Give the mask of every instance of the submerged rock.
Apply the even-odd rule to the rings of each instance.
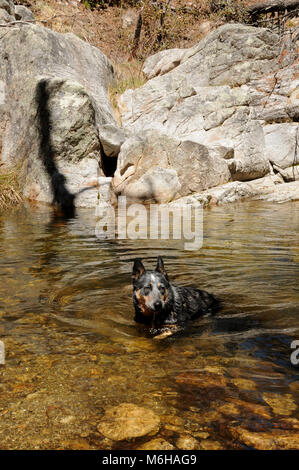
[[[160,422],[160,418],[152,411],[146,408],[140,407],[134,404],[128,403],[122,403],[121,405],[107,409],[105,415],[97,427],[98,431],[107,438],[116,441],[126,440],[151,434],[152,435],[158,432]]]
[[[223,445],[219,442],[214,440],[208,440],[210,439],[203,441],[200,442],[199,450],[223,450],[225,449]]]
[[[234,378],[236,379],[232,379],[232,383],[238,388],[243,390],[256,390],[257,388],[257,386],[255,382],[251,380],[242,378]]]
[[[137,450],[174,450],[175,448],[174,446],[167,441],[161,438],[157,438],[147,442],[137,448]]]
[[[262,397],[263,397],[264,401],[271,407],[274,413],[279,415],[290,416],[297,408],[297,406],[291,394],[280,394],[272,393],[268,392],[270,393],[264,393]]]
[[[240,413],[240,408],[235,405],[236,404],[230,403],[225,403],[218,408],[219,412],[229,416],[234,415],[239,415]]]
[[[198,431],[200,432],[195,432],[193,433],[195,437],[199,438],[200,439],[206,439],[210,437],[210,434],[208,432],[202,431]]]
[[[290,386],[291,391],[295,393],[298,392],[299,394],[299,381],[293,381],[295,382],[291,382],[289,386]]]
[[[211,388],[209,387],[224,388],[228,382],[226,378],[220,375],[216,374],[203,374],[191,372],[189,373],[182,373],[176,377],[176,383],[182,383],[189,384],[199,388]]]
[[[184,426],[185,422],[186,421],[182,418],[178,416],[174,415],[163,415],[162,417],[161,415],[161,420],[164,424],[165,423],[175,426],[180,427]]]
[[[259,450],[286,450],[299,449],[299,433],[291,431],[275,430],[271,432],[251,432],[244,428],[240,427],[230,428],[230,431],[233,437],[236,438],[248,446],[253,447]]]
[[[268,408],[268,407],[258,404],[238,399],[231,399],[230,402],[233,405],[240,408],[242,411],[247,413],[247,414],[251,413],[262,416],[262,417],[267,419],[271,419],[271,414]]]
[[[195,450],[199,449],[199,442],[194,438],[188,435],[183,435],[178,438],[175,443],[177,448],[183,450]]]
[[[275,426],[285,429],[294,429],[299,431],[299,420],[295,418],[282,418],[284,419],[280,419],[277,426],[275,422]]]

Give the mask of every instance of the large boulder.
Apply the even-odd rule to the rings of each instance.
[[[181,50],[183,55],[179,55],[177,48],[167,52],[170,61],[173,61],[175,51],[177,60],[176,65],[175,75],[180,75],[185,74],[190,82],[196,86],[220,85],[227,84],[234,86],[239,86],[248,82],[254,78],[258,78],[278,68],[275,60],[279,52],[278,36],[267,29],[229,23],[222,26],[213,31],[209,34],[197,44],[191,48]],[[156,62],[158,63],[165,54],[158,53],[146,62],[145,68],[150,62],[152,66]],[[157,74],[163,74],[163,70],[157,69]],[[154,62],[153,57],[160,59]]]
[[[291,166],[299,163],[299,125],[296,123],[278,123],[276,124],[269,124],[264,127],[266,150],[267,157],[271,163],[284,169]]]
[[[161,203],[168,202],[176,198],[201,191],[211,187],[227,182],[231,177],[227,162],[224,158],[210,152],[208,148],[196,142],[179,140],[154,130],[138,134],[126,140],[121,149],[118,159],[117,168],[113,180],[114,192],[127,196],[130,200],[151,200]]]
[[[271,171],[270,163],[277,162],[282,143],[274,150],[276,140],[288,141],[288,149],[283,151],[290,156],[295,145],[294,140],[299,112],[298,83],[296,72],[296,63],[291,49],[281,55],[279,39],[277,35],[269,30],[237,24],[227,24],[213,31],[191,49],[174,49],[157,53],[145,61],[144,72],[151,79],[143,86],[134,90],[127,90],[120,98],[119,102],[123,124],[127,132],[141,135],[147,130],[154,130],[181,142],[187,141],[196,143],[205,147],[211,157],[219,157],[216,165],[210,165],[197,176],[203,183],[203,172],[207,172],[207,182],[201,185],[200,191],[228,181],[227,167],[223,174],[223,181],[219,182],[217,168],[222,171],[224,158],[232,180],[239,181],[248,181],[263,177]],[[195,163],[190,167],[190,159],[186,158],[187,165],[182,166],[178,178],[182,186],[182,179],[193,181],[198,170]],[[138,184],[148,181],[149,164],[145,165],[143,156],[142,163],[143,173],[138,172]],[[126,181],[122,181],[122,191],[126,193],[124,186],[131,185],[126,191],[131,192],[133,179],[131,175]],[[190,186],[183,184],[183,193],[193,194],[195,186],[190,182]],[[123,168],[122,160],[118,166],[117,179]],[[289,121],[284,124],[272,124],[276,121]],[[175,198],[182,194],[182,188],[176,192]],[[124,152],[130,154],[127,142]],[[285,166],[290,166],[289,157]],[[152,177],[149,185],[154,186]],[[172,184],[175,188],[175,177]],[[172,163],[171,168],[177,170]],[[155,165],[160,166],[158,160]]]
[[[86,43],[72,34],[61,34],[39,26],[26,24],[16,26],[12,29],[1,28],[0,36],[0,154],[5,165],[16,165],[20,168],[21,182],[25,195],[39,201],[50,202],[60,197],[65,197],[74,200],[76,205],[85,206],[94,206],[97,201],[97,193],[96,184],[98,175],[102,173],[102,160],[105,156],[101,139],[101,129],[109,126],[119,132],[107,94],[107,89],[113,77],[113,68],[108,59],[96,48]],[[103,143],[107,148],[106,139]]]

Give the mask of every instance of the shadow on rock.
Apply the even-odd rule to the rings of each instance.
[[[50,95],[47,80],[43,80],[38,83],[36,91],[37,112],[38,126],[40,136],[39,155],[49,176],[51,186],[53,195],[53,202],[59,209],[62,213],[62,216],[68,218],[74,217],[75,213],[75,204],[74,206],[75,195],[69,192],[66,186],[66,179],[64,175],[60,173],[56,165],[54,157],[55,153],[51,141],[51,118],[48,103]]]

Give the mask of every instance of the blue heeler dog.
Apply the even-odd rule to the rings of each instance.
[[[164,267],[163,259],[159,256],[157,260],[157,265],[155,271],[150,271],[146,270],[140,259],[135,259],[132,272],[133,286],[133,302],[135,309],[135,322],[142,323],[151,326],[153,331],[160,332],[174,327],[180,329],[186,326],[187,322],[207,314],[216,312],[220,306],[220,301],[213,295],[205,291],[190,287],[179,287],[170,283],[168,276]]]

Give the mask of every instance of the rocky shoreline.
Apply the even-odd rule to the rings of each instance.
[[[299,164],[298,150],[299,84],[295,42],[289,33],[282,44],[277,34],[268,29],[228,23],[210,32],[197,44],[189,49],[164,50],[148,58],[143,69],[148,81],[138,89],[126,91],[119,99],[122,128],[117,124],[107,91],[115,79],[113,67],[108,58],[97,49],[70,33],[61,34],[35,24],[31,10],[13,4],[11,0],[3,0],[0,4],[0,153],[3,166],[9,168],[18,166],[20,183],[23,194],[28,199],[48,203],[64,204],[66,200],[78,207],[95,207],[98,203],[98,176],[113,176],[112,185],[115,195],[125,195],[131,200],[164,203],[200,201],[205,206],[242,200],[246,198],[263,199],[273,202],[299,200]]]

